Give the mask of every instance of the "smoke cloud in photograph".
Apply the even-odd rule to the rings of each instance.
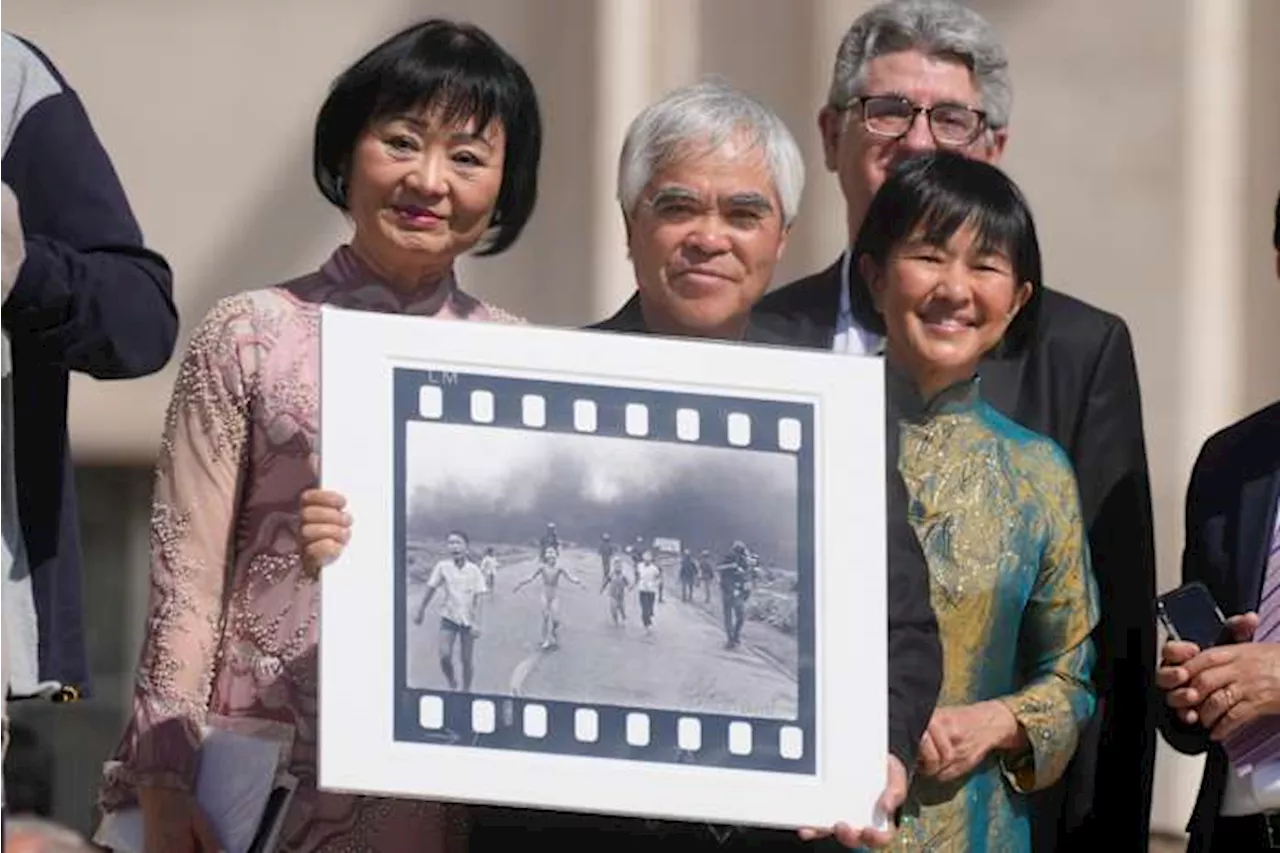
[[[477,542],[534,542],[553,521],[563,541],[593,547],[605,532],[622,545],[638,536],[678,538],[690,547],[721,552],[736,539],[743,540],[767,562],[789,568],[795,561],[797,533],[797,462],[789,454],[719,448],[648,440],[412,421],[406,425],[406,485],[408,500],[408,531],[410,538],[441,538],[450,528],[462,528]]]

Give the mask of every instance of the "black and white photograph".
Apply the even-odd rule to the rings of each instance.
[[[797,458],[794,454],[661,441],[416,420],[405,425],[406,672],[408,687],[592,704],[781,719],[797,717],[798,676]]]
[[[887,746],[885,566],[883,367],[797,350],[380,315],[325,307],[322,311],[321,486],[347,496],[355,521],[344,553],[322,572],[319,735],[321,787],[385,796],[784,827],[873,820]]]

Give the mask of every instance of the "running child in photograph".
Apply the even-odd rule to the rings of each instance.
[[[457,684],[453,662],[455,644],[460,645],[460,660],[462,671],[462,690],[470,693],[474,672],[474,642],[479,635],[480,599],[488,590],[488,584],[484,575],[468,554],[469,540],[464,532],[455,529],[446,536],[446,544],[451,556],[436,563],[426,583],[427,588],[413,620],[417,626],[423,623],[427,609],[437,592],[442,590],[438,652],[440,667],[451,689],[456,690]]]
[[[602,594],[607,592],[609,599],[609,614],[614,625],[620,625],[625,624],[627,620],[625,603],[628,590],[632,587],[630,561],[622,554],[613,553],[610,558]]]
[[[559,551],[557,545],[547,545],[543,551],[542,559],[534,572],[515,586],[512,593],[517,593],[525,586],[540,578],[542,582],[542,649],[547,650],[558,648],[559,628],[559,601],[558,597],[559,581],[561,577],[578,586],[584,586],[582,581],[558,563]]]

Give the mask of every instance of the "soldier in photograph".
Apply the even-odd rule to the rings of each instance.
[[[726,637],[726,648],[736,648],[740,643],[742,626],[745,619],[745,603],[750,594],[750,586],[753,575],[752,561],[750,553],[743,542],[735,540],[730,552],[722,561],[718,568],[721,586],[724,626]]]
[[[613,567],[614,561],[614,557],[617,552],[617,548],[611,538],[610,534],[606,532],[601,535],[601,540],[598,551],[601,560],[602,576],[602,583],[601,590],[603,591],[609,582]]]
[[[681,583],[681,601],[686,602],[693,602],[694,594],[698,579],[698,565],[690,549],[684,548],[681,557],[681,566],[679,575]]]

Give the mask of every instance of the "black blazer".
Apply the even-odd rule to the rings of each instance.
[[[1099,712],[1083,734],[1072,766],[1058,784],[1033,796],[1033,836],[1037,853],[1102,849],[1141,852],[1147,851],[1156,726],[1154,671],[1156,638],[1154,617],[1155,565],[1151,501],[1137,374],[1129,332],[1122,319],[1046,287],[1032,306],[1018,337],[1009,337],[980,367],[984,397],[998,410],[1029,428],[1054,439],[1072,457],[1103,608],[1096,633]],[[760,323],[815,348],[831,348],[838,311],[841,267],[839,262],[825,270],[769,293],[756,308]],[[854,275],[851,303],[855,320],[867,328],[881,326],[866,288]]]
[[[941,686],[942,655],[936,619],[930,603],[927,563],[907,517],[908,495],[896,465],[896,430],[887,430],[891,442],[886,455],[888,534],[888,610],[889,750],[912,770],[919,744],[930,718]],[[728,844],[721,844],[706,826],[699,824],[676,824],[636,819],[514,809],[472,808],[471,847],[473,853],[506,852],[511,844],[539,840],[555,844],[587,842],[611,851],[648,850],[658,843],[666,850],[717,852],[747,847],[754,852],[801,847],[812,850],[813,845],[803,845],[795,833],[777,830],[752,830],[736,833]],[[648,333],[635,295],[614,315],[588,329],[642,334]],[[746,343],[785,346],[797,342],[752,319],[744,337]],[[820,846],[843,850],[833,840]]]
[[[1280,403],[1276,403],[1215,434],[1203,445],[1192,472],[1186,499],[1185,538],[1182,566],[1183,582],[1204,582],[1225,614],[1234,615],[1254,610],[1258,605],[1280,492]],[[1162,701],[1160,705],[1162,732],[1171,746],[1186,754],[1208,753],[1197,802],[1187,828],[1191,835],[1188,851],[1209,851],[1214,823],[1220,809],[1228,767],[1224,750],[1211,742],[1202,726],[1184,726]]]

